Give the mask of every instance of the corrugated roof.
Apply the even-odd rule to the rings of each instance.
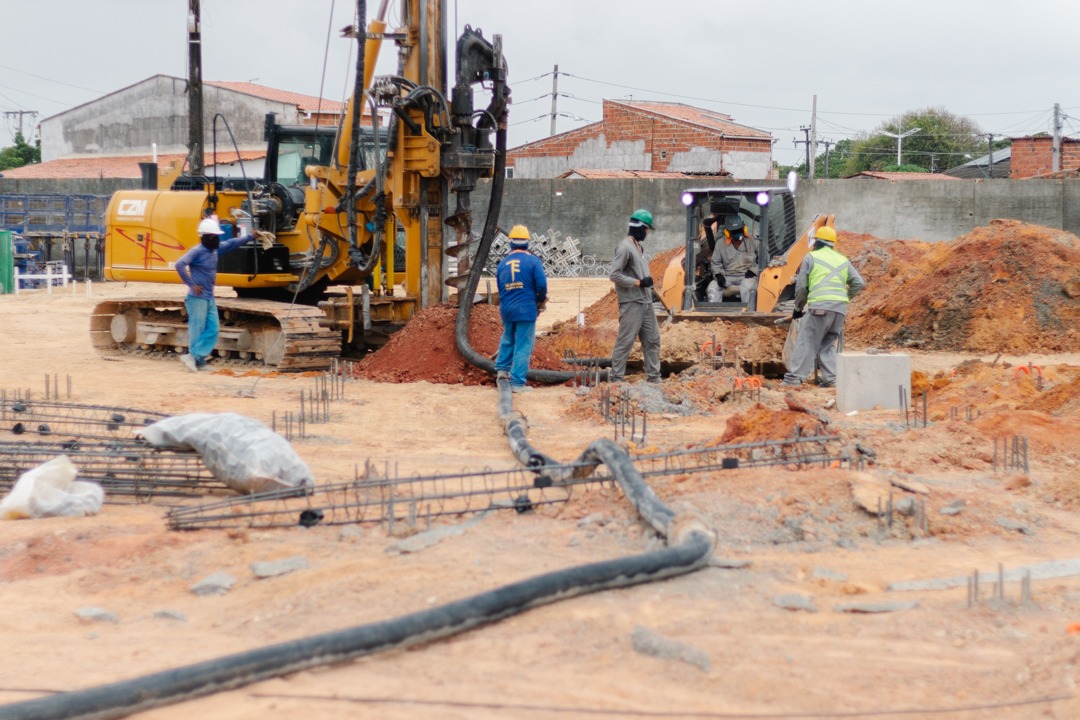
[[[152,162],[152,154],[133,156],[95,156],[75,158],[63,158],[2,171],[5,179],[66,179],[109,178],[141,178],[139,162]],[[174,161],[183,162],[186,156],[181,154],[158,155],[158,167],[165,167]],[[240,157],[244,160],[255,160],[265,158],[266,150],[240,151]],[[237,157],[235,151],[227,154],[218,154],[219,164],[228,164],[236,161]],[[204,157],[204,162],[208,168],[213,161],[212,153]]]
[[[206,85],[227,89],[281,103],[295,105],[302,111],[309,113],[339,114],[343,112],[344,107],[342,103],[324,98],[320,100],[316,97],[280,90],[248,82],[206,81]]]
[[[772,134],[733,122],[732,116],[679,103],[640,101],[618,101],[606,99],[602,102],[621,105],[672,119],[697,125],[730,136],[764,138],[770,138]]]
[[[561,174],[556,178],[564,179],[572,177],[579,177],[583,179],[608,179],[619,178],[623,179],[632,178],[658,179],[702,177],[704,173],[691,173],[631,170],[609,169],[595,169],[584,168],[569,170]],[[730,176],[730,173],[709,174],[710,177],[723,177]]]
[[[959,180],[961,179],[941,173],[898,172],[864,171],[853,175],[847,176],[843,179],[860,178],[866,178],[896,181],[931,180]]]

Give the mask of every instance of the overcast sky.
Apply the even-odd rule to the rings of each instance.
[[[985,132],[1011,137],[1052,130],[1053,104],[1061,104],[1065,134],[1080,138],[1080,41],[1080,3],[1075,0],[912,0],[886,3],[869,0],[763,0],[739,3],[722,0],[446,0],[450,33],[470,24],[488,36],[502,34],[513,90],[509,138],[512,147],[549,134],[553,67],[559,65],[557,131],[562,132],[601,119],[602,98],[680,102],[729,114],[738,122],[773,134],[775,161],[791,165],[805,157],[801,127],[809,127],[816,94],[818,139],[833,142],[873,131],[883,122],[912,110],[936,106],[971,119]],[[7,13],[0,53],[0,100],[5,126],[0,145],[8,145],[21,118],[16,111],[34,111],[38,121],[159,73],[187,77],[187,0],[19,0],[18,11]],[[337,31],[351,22],[356,3],[348,0],[201,0],[204,79],[250,81],[285,90],[340,99],[349,81],[349,44]],[[393,70],[392,45],[387,44],[379,72]],[[399,13],[399,0],[390,0],[391,25]],[[28,135],[34,116],[22,114],[23,129]],[[375,12],[378,0],[367,0],[369,16]]]

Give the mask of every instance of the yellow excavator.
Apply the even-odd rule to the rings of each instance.
[[[790,176],[785,186],[732,185],[689,189],[683,192],[681,200],[686,209],[686,228],[685,245],[671,260],[665,270],[659,292],[660,299],[672,320],[708,320],[721,319],[749,323],[768,324],[786,316],[778,307],[794,298],[794,281],[799,267],[811,247],[813,234],[821,225],[833,226],[835,216],[818,214],[801,234],[797,232],[795,199],[796,179]],[[756,244],[757,276],[752,302],[741,301],[738,287],[709,290],[709,258],[712,251],[703,228],[704,220],[714,221],[716,229],[713,239],[715,243],[727,242],[723,228],[729,218],[744,226],[750,241]]]
[[[494,176],[504,149],[508,100],[507,67],[497,35],[490,41],[467,24],[457,43],[455,85],[446,93],[446,0],[401,0],[401,26],[387,31],[387,0],[382,0],[366,32],[350,33],[359,45],[354,90],[339,128],[284,127],[267,116],[265,178],[180,177],[169,189],[119,191],[111,198],[106,215],[105,276],[110,280],[179,284],[174,262],[199,241],[195,228],[203,217],[216,214],[226,231],[239,235],[254,230],[259,240],[220,258],[217,285],[235,289],[238,298],[218,298],[222,329],[214,354],[224,360],[294,370],[325,368],[344,351],[376,346],[420,309],[448,300],[448,286],[461,287],[469,269],[469,247],[472,240],[470,195],[479,179]],[[180,291],[160,297],[103,302],[94,309],[90,330],[95,347],[107,354],[167,355],[185,351],[189,342]],[[373,76],[382,40],[391,38],[397,46],[398,72],[385,78]],[[503,183],[493,182],[491,200],[496,221]],[[491,98],[486,108],[473,105],[477,85]],[[357,0],[357,15],[363,20],[367,3]]]

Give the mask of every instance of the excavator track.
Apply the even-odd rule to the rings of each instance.
[[[333,359],[341,354],[342,344],[341,332],[320,326],[326,315],[317,308],[259,299],[216,299],[220,321],[219,339],[214,351],[214,364],[267,367],[285,371],[323,370],[330,367]],[[100,303],[94,308],[91,319],[91,340],[96,349],[104,355],[174,358],[188,349],[187,321],[183,300],[164,299],[114,300]]]

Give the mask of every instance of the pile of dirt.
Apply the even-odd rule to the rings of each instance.
[[[440,304],[418,312],[400,331],[395,333],[387,344],[358,363],[357,373],[360,377],[379,382],[403,383],[423,381],[444,384],[481,385],[495,383],[492,375],[468,362],[457,350],[455,332],[458,310],[456,305]],[[494,358],[502,335],[502,324],[498,309],[495,305],[477,304],[472,307],[468,332],[469,343],[481,355]],[[537,339],[530,365],[533,369],[570,370],[552,348],[552,343],[542,337]]]
[[[727,419],[724,432],[716,439],[715,444],[727,444],[753,442],[819,435],[829,433],[820,421],[804,413],[791,410],[776,410],[768,408],[764,404],[758,403],[747,411],[734,414]]]
[[[844,334],[851,346],[898,346],[943,351],[998,352],[1019,354],[1064,352],[1074,349],[1080,342],[1080,239],[1070,233],[1014,220],[996,220],[954,240],[936,243],[886,240],[841,233],[839,247],[867,279],[867,288],[852,306]]]

